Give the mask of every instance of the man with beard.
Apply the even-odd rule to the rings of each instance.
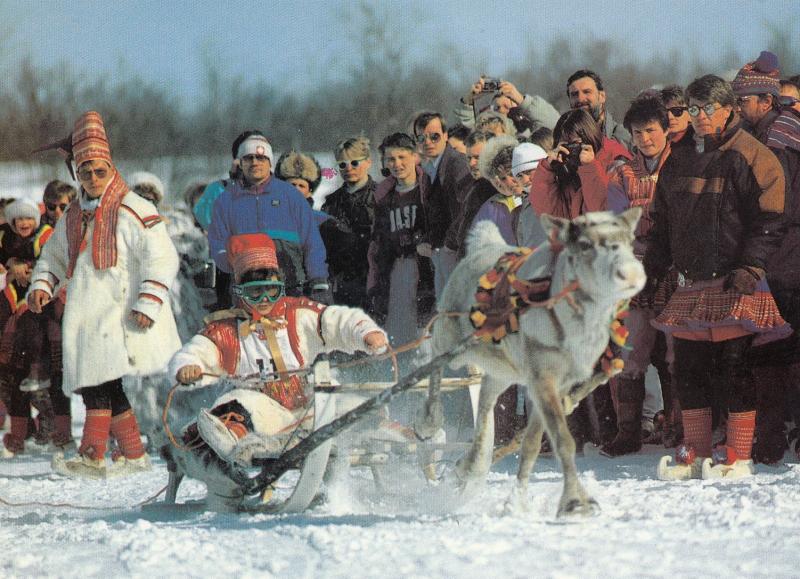
[[[615,122],[605,107],[606,95],[601,78],[593,71],[586,69],[581,69],[572,74],[567,81],[567,93],[571,109],[583,109],[590,113],[594,119],[600,126],[604,136],[622,143],[630,151],[632,142],[630,134],[623,125]]]

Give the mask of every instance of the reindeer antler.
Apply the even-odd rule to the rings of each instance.
[[[61,154],[64,159],[71,176],[74,180],[76,179],[72,164],[74,158],[72,150],[72,135],[71,133],[66,137],[59,141],[38,148],[31,151],[31,154],[42,152],[55,149]]]

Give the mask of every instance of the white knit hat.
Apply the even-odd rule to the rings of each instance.
[[[26,198],[19,198],[6,206],[4,210],[4,214],[7,222],[13,227],[13,220],[19,218],[31,218],[35,220],[37,229],[40,224],[41,213],[37,204],[31,200]]]
[[[521,173],[525,171],[537,168],[540,161],[546,158],[547,154],[541,146],[531,143],[522,143],[515,147],[512,157],[512,174],[516,177]]]

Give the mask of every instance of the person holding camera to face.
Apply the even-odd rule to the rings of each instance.
[[[533,175],[530,196],[531,204],[537,215],[545,213],[559,217],[571,219],[589,211],[604,211],[607,207],[608,172],[623,161],[633,158],[627,149],[616,141],[604,136],[591,114],[582,109],[573,109],[562,115],[554,129],[555,147]],[[591,187],[583,187],[587,183],[591,183]]]
[[[531,120],[531,133],[542,126],[552,129],[558,119],[558,111],[548,102],[540,96],[525,95],[519,91],[515,85],[508,81],[481,76],[470,88],[469,92],[460,100],[460,106],[455,109],[454,114],[458,121],[468,127],[475,127],[475,120],[479,114],[485,110],[492,110],[507,118],[512,110],[517,109]]]

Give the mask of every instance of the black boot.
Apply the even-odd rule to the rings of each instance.
[[[645,393],[645,379],[643,376],[638,378],[616,378],[617,418],[618,432],[616,438],[601,448],[601,454],[612,457],[638,452],[642,446],[642,434],[641,430],[642,410]]]

